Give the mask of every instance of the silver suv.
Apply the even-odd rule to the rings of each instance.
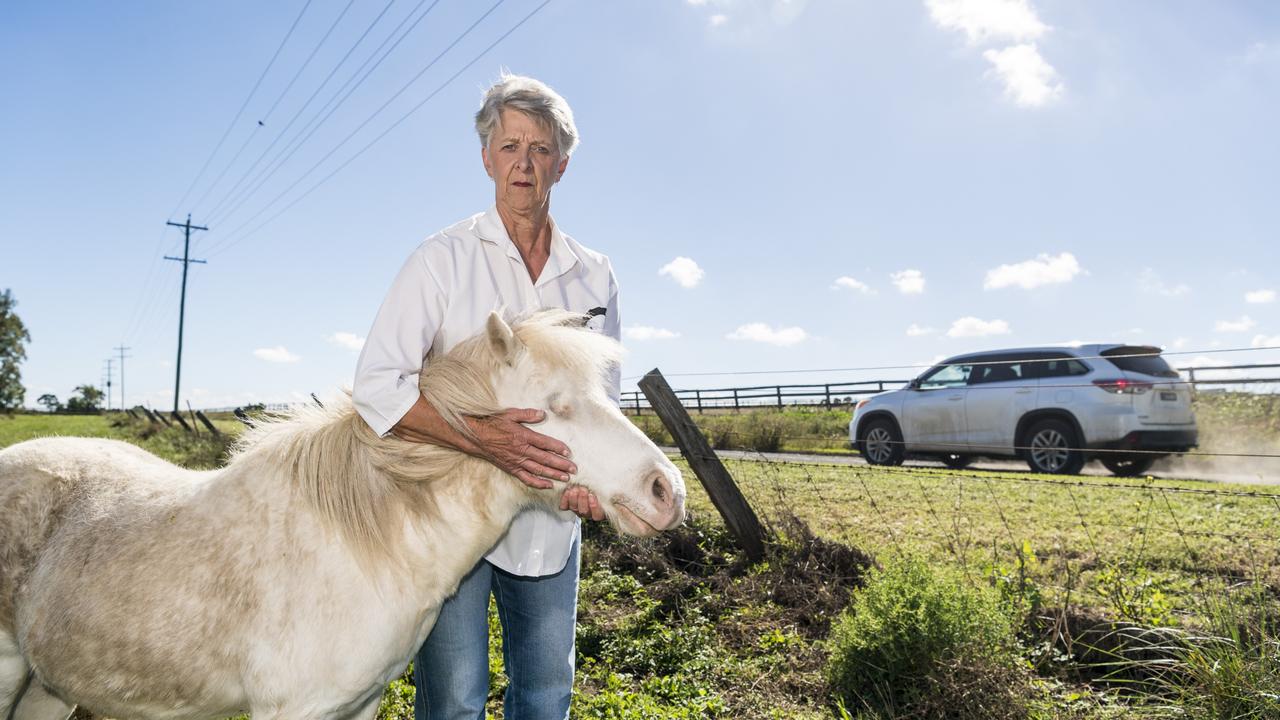
[[[981,352],[953,357],[921,374],[904,388],[876,395],[858,402],[849,426],[850,442],[873,465],[899,465],[907,457],[934,457],[954,468],[966,467],[975,456],[1023,458],[1036,473],[1076,474],[1094,456],[1116,475],[1129,476],[1145,473],[1162,454],[1185,452],[1197,445],[1197,428],[1192,406],[1192,389],[1153,347],[1095,343],[1076,347],[1042,347]]]

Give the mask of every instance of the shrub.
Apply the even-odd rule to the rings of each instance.
[[[828,676],[837,701],[854,710],[895,717],[944,718],[999,718],[1025,716],[1026,672],[1019,660],[1013,624],[1003,611],[1000,596],[993,588],[970,586],[954,571],[931,568],[918,559],[898,560],[871,574],[867,587],[855,594],[852,604],[833,628]]]

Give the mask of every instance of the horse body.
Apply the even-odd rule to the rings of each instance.
[[[63,719],[75,702],[107,716],[162,720],[217,718],[250,709],[255,718],[373,718],[385,684],[399,674],[430,631],[442,603],[523,508],[534,505],[553,511],[557,493],[533,491],[484,462],[451,451],[375,437],[349,407],[336,404],[263,429],[222,471],[186,471],[123,442],[71,438],[31,440],[0,452],[0,715],[18,701],[16,718]],[[616,524],[632,532],[636,513],[663,526],[683,517],[683,486],[666,474],[671,517],[642,509],[644,497],[622,497],[616,487],[595,486]],[[650,470],[630,496],[659,491]],[[328,474],[333,467],[350,480],[335,484]],[[409,477],[424,466],[429,479]],[[610,497],[627,506],[618,513]]]

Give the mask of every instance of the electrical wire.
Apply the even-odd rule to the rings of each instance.
[[[182,197],[169,214],[170,217],[174,217],[190,195],[214,158],[238,122],[252,99],[309,7],[313,0],[306,0],[301,10],[295,19],[274,53],[220,139]]]
[[[279,217],[313,192],[356,159],[362,155],[416,112],[489,52],[550,3],[552,0],[545,0],[452,75],[427,96],[358,151],[314,185],[275,214],[249,232],[228,242],[218,249],[219,253],[229,249],[256,233]],[[433,63],[458,42],[456,41],[431,63]],[[243,225],[232,234],[242,229]],[[499,0],[495,7],[503,1]],[[289,191],[285,192],[277,200]]]
[[[327,85],[385,15],[398,0],[389,0],[383,8],[337,63],[304,103],[293,115],[285,126],[220,200],[209,211],[209,217],[214,219],[229,199],[236,195],[244,183],[257,168],[262,161],[285,135]]]

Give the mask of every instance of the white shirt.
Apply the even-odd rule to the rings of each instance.
[[[447,353],[453,346],[481,331],[491,310],[518,314],[551,306],[585,313],[604,308],[602,332],[616,339],[620,338],[617,285],[608,257],[588,249],[562,233],[552,219],[550,255],[536,282],[532,281],[521,256],[494,207],[430,236],[412,253],[396,277],[375,318],[358,362],[352,397],[357,410],[374,431],[384,436],[409,410],[419,397],[418,376],[426,355]],[[522,512],[485,558],[504,571],[523,576],[545,576],[564,569],[579,527],[576,515],[565,517],[536,509]],[[620,371],[614,371],[610,391],[616,403],[619,396]]]

